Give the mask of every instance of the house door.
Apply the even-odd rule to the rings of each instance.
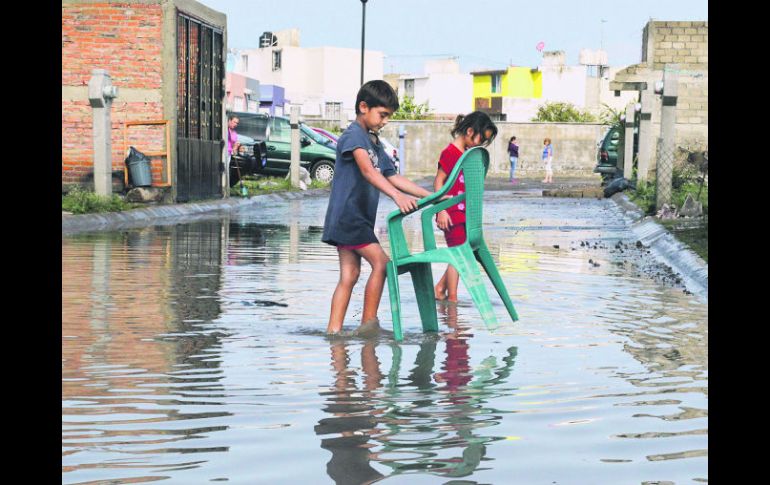
[[[224,64],[222,31],[180,13],[177,18],[177,81],[178,85],[177,106],[177,202],[223,197],[221,179],[225,170],[222,160],[223,137],[222,104],[224,96]]]

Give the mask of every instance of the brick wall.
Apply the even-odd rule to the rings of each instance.
[[[703,21],[655,21],[647,23],[644,30],[643,59],[653,70],[664,70],[667,64],[677,64],[679,69],[677,92],[678,97],[676,114],[677,140],[679,144],[708,145],[708,23]]]
[[[642,60],[648,62],[652,61],[652,68],[656,70],[662,69],[665,64],[675,63],[680,65],[680,69],[708,70],[708,27],[707,22],[699,21],[667,21],[665,22],[649,22],[645,27],[644,38],[648,40],[643,45],[643,53]]]
[[[74,4],[62,4],[62,87],[76,87],[82,89],[77,96],[62,98],[62,183],[82,183],[93,171],[92,112],[87,99],[87,86],[93,68],[106,69],[112,80],[112,84],[118,87],[119,95],[112,107],[112,170],[122,170],[124,166],[123,123],[127,120],[132,121],[163,118],[163,107],[160,101],[145,102],[127,101],[127,94],[135,90],[145,94],[149,91],[157,91],[155,98],[159,100],[162,83],[162,8],[160,4],[136,3],[104,3]],[[129,141],[141,150],[154,151],[164,149],[165,137],[156,130],[146,130]],[[153,179],[160,182],[162,161],[153,161]]]

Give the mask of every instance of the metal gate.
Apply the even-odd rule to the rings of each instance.
[[[222,175],[224,171],[222,152],[224,141],[222,137],[222,102],[224,95],[224,64],[222,31],[179,12],[177,19],[177,128],[177,202],[222,197]]]

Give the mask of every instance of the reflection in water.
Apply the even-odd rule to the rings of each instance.
[[[213,222],[103,235],[73,237],[63,246],[62,329],[62,387],[63,471],[85,479],[94,473],[93,469],[110,468],[119,477],[137,462],[132,458],[151,453],[190,453],[225,451],[227,447],[207,447],[184,442],[226,429],[220,419],[231,414],[205,405],[209,395],[221,393],[219,362],[215,357],[223,334],[201,332],[200,322],[211,321],[220,315],[220,304],[214,296],[219,288],[222,253],[221,222]],[[179,420],[192,420],[200,423],[190,428],[180,428],[171,423]],[[90,282],[78,276],[89,272],[93,275]],[[191,463],[185,459],[178,466]]]
[[[158,481],[169,483],[362,483],[378,480],[400,483],[511,483],[573,483],[576,477],[591,477],[592,483],[707,482],[708,414],[707,308],[698,299],[639,275],[613,248],[615,241],[636,242],[606,200],[498,199],[487,204],[485,234],[523,320],[490,333],[461,285],[460,306],[438,305],[443,332],[424,336],[417,321],[405,322],[405,340],[398,345],[385,335],[378,340],[329,342],[323,336],[331,293],[339,275],[335,250],[319,242],[326,200],[282,203],[233,217],[160,227],[64,237],[62,243],[62,483],[132,483]],[[407,239],[419,243],[419,221],[405,228]],[[351,322],[361,310],[362,290],[351,301]],[[403,295],[404,312],[418,313],[413,295]],[[380,316],[386,329],[389,325],[387,303]],[[383,202],[378,218],[392,209]]]
[[[356,484],[371,483],[385,476],[371,465],[377,463],[391,468],[390,476],[426,472],[447,478],[466,477],[478,469],[486,454],[487,445],[505,438],[481,433],[482,428],[493,427],[501,420],[500,411],[487,407],[488,401],[497,397],[495,387],[505,381],[511,372],[517,351],[515,347],[509,347],[499,366],[497,357],[487,356],[475,369],[470,366],[469,343],[473,334],[457,323],[457,306],[442,304],[440,310],[442,321],[451,329],[440,339],[428,337],[420,343],[414,365],[403,384],[399,382],[402,354],[400,345],[391,344],[393,359],[385,384],[376,353],[377,341],[364,342],[361,352],[362,386],[356,385],[355,372],[350,369],[349,345],[343,342],[331,342],[331,355],[335,378],[332,388],[321,395],[327,396],[324,410],[335,417],[321,419],[315,429],[318,435],[338,434],[339,436],[322,439],[321,446],[333,455],[327,465],[327,473],[338,484]],[[436,349],[441,340],[445,349],[440,371],[436,372]]]

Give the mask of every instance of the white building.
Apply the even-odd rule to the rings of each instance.
[[[473,77],[468,73],[461,73],[459,64],[455,58],[426,61],[423,75],[401,75],[399,79],[399,95],[401,100],[406,96],[411,96],[416,104],[427,103],[431,113],[435,115],[451,115],[464,114],[473,110]]]
[[[287,104],[299,105],[302,116],[320,117],[330,119],[340,119],[341,114],[351,121],[355,116],[355,99],[360,87],[361,50],[352,48],[326,47],[300,48],[298,28],[273,33],[265,33],[260,39],[265,46],[253,49],[240,50],[235,57],[234,71],[259,80],[261,84],[283,86]],[[364,82],[383,78],[383,52],[366,50],[364,58]]]
[[[502,97],[502,112],[506,114],[507,121],[524,122],[531,120],[537,113],[538,107],[548,102],[565,102],[573,104],[579,109],[588,111],[598,116],[605,109],[604,105],[623,112],[627,103],[637,100],[634,92],[622,92],[618,97],[609,87],[609,82],[622,67],[611,67],[607,65],[607,57],[604,51],[583,49],[580,53],[580,65],[565,65],[565,55],[563,51],[547,51],[543,53],[542,63],[533,73],[539,71],[541,86],[540,97],[520,96]]]

